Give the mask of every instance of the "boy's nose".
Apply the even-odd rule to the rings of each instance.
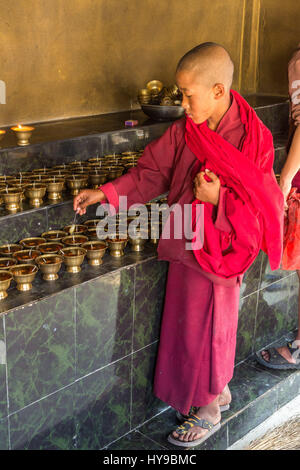
[[[187,112],[189,108],[188,100],[184,97],[183,96],[182,103],[183,104],[181,104],[185,111]]]

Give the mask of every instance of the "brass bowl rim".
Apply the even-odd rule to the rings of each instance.
[[[146,85],[146,88],[151,92],[153,90],[158,90],[159,93],[161,91],[163,87],[163,83],[159,80],[154,79],[154,80],[149,81]]]
[[[2,275],[3,275],[7,274],[5,275],[10,276],[6,279],[0,279],[0,282],[4,282],[10,280],[14,279],[13,278],[13,276],[11,272],[10,271],[2,270],[0,268],[0,277],[2,273]]]
[[[70,252],[72,250],[82,250],[82,253],[81,253],[75,256],[80,256],[87,253],[87,250],[79,246],[80,247],[76,246],[72,247],[68,246],[70,247],[64,247],[63,250],[62,248],[58,254],[62,253],[62,256],[64,256],[64,253],[65,251]]]
[[[89,251],[88,248],[84,248],[88,245],[93,244],[100,244],[104,247],[97,250],[89,250],[94,252],[97,251],[105,251],[107,249],[107,245],[105,241],[97,240],[93,241],[89,240],[91,241],[84,242],[82,245],[82,247]]]
[[[0,245],[0,253],[2,252],[2,248],[11,247],[17,247],[21,249],[17,250],[15,251],[21,251],[21,250],[23,246],[23,244],[22,246],[19,242],[19,244],[6,244]]]
[[[20,253],[24,253],[29,252],[33,253],[34,252],[38,253],[37,257],[40,253],[40,251],[35,249],[27,249],[25,250],[21,250],[14,252],[12,258],[17,258],[17,256],[16,255]],[[34,259],[36,258],[31,258]],[[30,257],[29,259],[31,259]]]
[[[43,232],[41,236],[41,237],[46,239],[47,240],[52,240],[54,239],[46,238],[46,235],[54,233],[59,233],[64,234],[66,235],[62,235],[64,236],[60,238],[62,238],[65,236],[67,236],[67,232],[66,232],[62,230],[48,230],[50,231]]]
[[[39,268],[34,264],[18,264],[16,265],[11,267],[10,271],[14,274],[14,271],[21,268],[24,269],[29,269],[30,267],[34,268],[32,271],[25,274],[16,274],[16,276],[27,276],[31,274],[35,274],[38,272]]]
[[[50,262],[49,264],[45,263],[39,263],[40,259],[45,258],[43,259],[52,257],[55,258],[59,258],[59,260],[55,262],[51,263],[51,265],[53,265],[62,264],[63,260],[63,257],[61,255],[57,254],[43,254],[45,255],[41,255],[36,258],[36,261],[39,265],[44,266],[49,266]]]
[[[87,221],[83,222],[83,226],[84,225],[91,228],[96,227],[96,225],[89,226],[88,223],[88,222],[92,222],[96,221],[98,222],[102,220],[103,219],[88,219]]]
[[[86,243],[84,242],[88,241],[88,237],[84,236],[86,235],[81,235],[79,234],[77,235],[70,235],[66,237],[63,238],[62,241],[63,244],[67,244],[69,243],[65,243],[65,240],[69,238],[74,240],[74,237],[76,241],[76,237],[82,237],[80,238],[84,237],[86,240],[82,242],[79,243]]]
[[[23,246],[25,246],[27,241],[34,240],[42,240],[44,241],[41,243],[46,243],[46,239],[42,237],[27,237],[29,238],[25,238],[21,240],[20,241],[19,243]],[[38,245],[32,245],[35,246],[40,246]]]
[[[8,261],[14,262],[13,266],[14,265],[17,264],[17,260],[15,259],[13,258],[15,257],[1,257],[0,255],[0,263],[5,260]],[[0,271],[2,268],[2,271],[5,267],[4,266],[0,266]],[[12,266],[7,266],[7,268],[11,267]]]
[[[44,243],[39,245],[38,244],[39,248],[46,245],[48,246],[51,245],[60,245],[62,248],[58,248],[58,251],[63,248],[63,244],[64,243],[54,242],[48,242]],[[44,255],[48,254],[52,254],[51,253],[47,253],[48,252],[44,253]],[[41,253],[43,253],[42,250]],[[54,254],[53,252],[52,255],[53,254]]]

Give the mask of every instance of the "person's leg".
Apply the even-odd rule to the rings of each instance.
[[[296,359],[293,358],[289,349],[287,346],[282,346],[284,347],[280,347],[276,348],[276,349],[280,355],[284,357],[289,363],[296,363]],[[297,270],[298,278],[299,282],[298,301],[298,331],[297,335],[295,339],[296,340],[300,341],[300,270]],[[268,350],[264,350],[261,352],[261,356],[267,361],[269,361],[270,357],[269,351]],[[300,344],[298,344],[298,347],[300,347]]]
[[[184,266],[170,265],[166,295],[166,299],[162,322],[159,350],[155,373],[154,394],[159,398],[184,414],[188,414],[191,405],[198,408],[195,415],[216,425],[220,420],[220,405],[230,403],[231,395],[227,384],[231,380],[233,373],[236,339],[239,297],[239,285],[233,288],[213,284],[200,274]],[[175,430],[172,434],[174,438],[186,441],[191,441],[204,437],[208,430],[194,425],[193,431],[179,437]]]

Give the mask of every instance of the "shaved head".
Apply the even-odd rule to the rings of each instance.
[[[203,84],[209,88],[211,88],[216,84],[223,84],[226,92],[228,93],[231,87],[233,78],[234,65],[230,56],[224,47],[212,42],[206,42],[195,47],[185,54],[180,60],[177,66],[176,73],[184,71],[190,72],[194,75],[196,80],[199,79]]]

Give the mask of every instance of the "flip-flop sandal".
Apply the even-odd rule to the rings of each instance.
[[[178,411],[176,411],[176,417],[179,422],[183,422],[189,418],[193,414],[195,414],[198,408],[198,407],[191,406],[188,416],[181,413]],[[226,411],[230,409],[230,404],[226,404],[228,405],[220,405],[220,409],[221,413]]]
[[[221,428],[220,422],[214,425],[213,423],[208,421],[204,419],[199,418],[195,415],[191,415],[184,423],[176,428],[175,431],[177,434],[182,435],[186,434],[189,430],[195,426],[198,426],[204,429],[207,429],[208,431],[202,438],[196,439],[192,441],[182,441],[177,438],[173,437],[171,432],[168,437],[168,442],[178,446],[187,447],[194,447],[199,445],[209,438],[212,435]]]
[[[282,356],[278,352],[274,347],[266,349],[264,350],[269,352],[269,361],[264,359],[261,354],[262,351],[256,352],[255,356],[257,361],[262,365],[268,368],[273,369],[282,370],[291,369],[295,369],[300,370],[300,349],[296,347],[297,348],[292,348],[292,343],[287,343],[287,347],[292,355],[297,351],[299,351],[298,356],[296,359],[297,363],[295,364],[289,362]]]

